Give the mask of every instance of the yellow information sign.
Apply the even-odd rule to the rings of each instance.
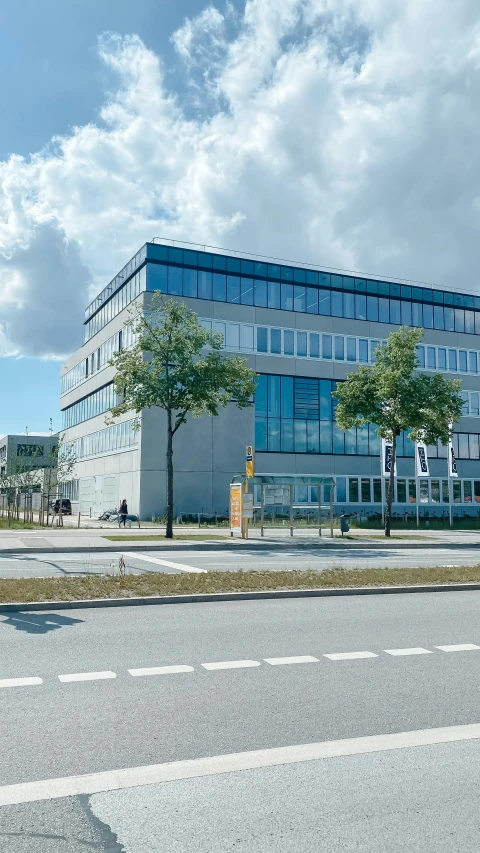
[[[254,475],[254,451],[253,446],[250,445],[246,447],[246,474],[247,478],[252,478]]]
[[[241,533],[242,529],[242,501],[243,489],[242,484],[230,484],[230,528],[232,532],[237,532]]]

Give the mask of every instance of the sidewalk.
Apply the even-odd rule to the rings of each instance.
[[[393,539],[387,540],[380,530],[353,529],[348,536],[342,538],[339,531],[335,529],[333,541],[328,528],[323,528],[321,539],[315,529],[297,528],[291,538],[289,528],[265,528],[265,537],[261,537],[259,528],[250,530],[248,541],[231,537],[228,528],[200,528],[183,525],[174,527],[174,534],[192,538],[164,540],[164,527],[156,526],[120,530],[116,524],[105,528],[80,529],[72,528],[46,528],[35,530],[0,530],[0,554],[34,552],[41,553],[64,552],[112,552],[141,550],[156,551],[209,550],[278,550],[331,548],[351,550],[360,549],[383,549],[470,548],[480,545],[480,531],[446,531],[422,530],[417,534],[410,531],[392,531]],[[121,535],[129,538],[124,540],[112,541],[105,537]],[[153,536],[162,538],[149,539]]]

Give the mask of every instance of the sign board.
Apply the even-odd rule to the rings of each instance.
[[[243,488],[242,484],[230,484],[230,530],[234,533],[242,534],[242,492]]]
[[[253,494],[249,493],[244,493],[242,496],[242,511],[243,519],[253,520]]]
[[[456,460],[452,444],[450,440],[448,447],[449,456],[448,454],[449,472],[449,477],[458,477],[458,473],[457,469]]]
[[[415,444],[416,460],[416,477],[430,477],[428,461],[427,450],[426,445],[422,442],[418,442]]]
[[[392,443],[382,439],[382,446],[381,450],[382,460],[382,476],[386,477],[390,476],[391,469],[392,447]],[[397,477],[396,463],[395,459],[395,465],[394,476]]]
[[[253,446],[249,445],[246,448],[246,475],[248,479],[254,476],[254,451]]]

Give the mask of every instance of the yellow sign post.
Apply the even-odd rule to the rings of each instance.
[[[246,477],[251,479],[254,475],[254,451],[253,446],[250,445],[246,447]]]

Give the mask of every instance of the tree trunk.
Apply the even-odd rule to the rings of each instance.
[[[167,497],[167,509],[166,538],[173,538],[173,510],[174,506],[173,499],[173,439],[172,418],[172,414],[171,410],[167,410]]]
[[[385,519],[385,536],[390,538],[391,528],[391,524],[392,506],[394,494],[395,471],[396,453],[396,445],[397,437],[395,433],[393,433],[390,466],[390,474],[388,484]]]

